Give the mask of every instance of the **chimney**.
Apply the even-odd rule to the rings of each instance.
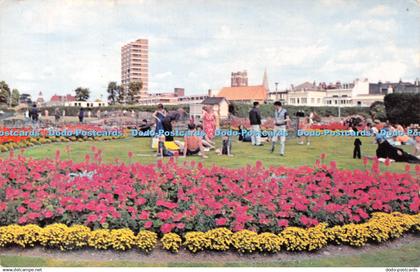
[[[212,90],[210,89],[208,89],[208,96],[211,97],[213,96]]]

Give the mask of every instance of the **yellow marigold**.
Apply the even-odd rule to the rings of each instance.
[[[19,228],[16,228],[16,234],[14,239],[14,243],[20,246],[25,247],[33,247],[40,239],[41,234],[43,230],[42,228],[38,226],[33,224],[23,226],[19,226]]]
[[[91,231],[88,227],[81,225],[73,225],[67,229],[65,236],[64,244],[64,248],[69,250],[74,249],[82,248],[86,246]]]
[[[261,252],[265,252],[274,253],[279,252],[281,248],[282,239],[278,236],[275,234],[265,232],[267,233],[262,233],[258,235],[257,239],[258,243],[257,242],[257,247]]]
[[[172,252],[178,252],[182,242],[182,240],[180,236],[174,233],[167,233],[162,237],[161,241],[163,248]]]
[[[144,252],[149,252],[156,246],[157,242],[157,234],[153,232],[145,230],[141,230],[137,235],[135,239],[135,245],[141,250],[146,251]]]
[[[287,250],[294,251],[299,251],[306,250],[308,247],[310,243],[310,239],[308,231],[306,229],[295,227],[288,227],[282,231],[279,235],[279,236],[282,240],[281,241],[281,246],[285,247]]]
[[[335,240],[338,244],[348,244],[352,246],[357,246],[359,247],[365,245],[369,237],[369,232],[367,228],[366,224],[346,224],[348,225],[340,226],[336,226],[330,229],[330,230],[333,234],[334,232]]]
[[[118,250],[125,250],[130,249],[135,242],[135,236],[133,232],[129,229],[128,228],[125,228],[121,229],[115,229],[111,231],[112,241],[112,245],[113,249]]]
[[[96,249],[107,249],[112,246],[112,237],[111,232],[107,229],[99,229],[90,232],[88,240],[88,244],[90,247],[94,247]]]
[[[232,244],[232,231],[226,228],[215,228],[217,229],[210,230],[206,232],[206,237],[209,241],[209,248],[213,250],[224,251],[229,249],[231,244]]]
[[[185,240],[183,244],[190,251],[195,253],[195,252],[203,250],[210,247],[210,242],[205,233],[201,232],[188,232],[185,236],[184,238]]]
[[[310,251],[319,249],[326,246],[328,242],[328,237],[326,234],[326,229],[327,225],[323,223],[321,223],[314,227],[312,227],[307,230],[309,237],[309,241],[308,250]]]
[[[257,247],[258,241],[257,242],[258,235],[257,233],[247,230],[242,230],[233,234],[231,239],[233,247],[242,253],[250,253],[255,251]]]
[[[17,228],[18,229],[22,227],[18,225],[8,225],[10,226],[6,226],[0,227],[0,247],[4,247],[13,244],[15,240],[16,232]]]
[[[53,224],[45,227],[43,229],[39,238],[40,240],[40,244],[43,246],[54,248],[59,248],[64,251],[64,246],[66,239],[66,234],[68,230],[67,226],[63,224]]]

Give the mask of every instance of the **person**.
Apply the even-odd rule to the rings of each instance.
[[[78,114],[79,122],[82,123],[83,123],[84,116],[84,112],[85,112],[84,108],[81,107],[79,111],[79,116]]]
[[[251,142],[251,135],[250,137],[249,132],[243,125],[239,125],[238,129],[239,133],[238,140],[244,142]]]
[[[203,128],[204,132],[208,137],[212,141],[215,135],[216,125],[216,117],[213,111],[213,108],[209,105],[203,106],[203,110],[202,114],[203,118]]]
[[[38,121],[39,116],[39,112],[36,104],[34,103],[29,113],[29,117],[31,118],[32,122],[37,123]]]
[[[354,142],[353,158],[355,159],[357,157],[359,159],[361,159],[361,149],[360,147],[362,144],[361,140],[358,138],[356,138]],[[356,127],[354,125],[353,130],[356,134],[357,136],[358,131]]]
[[[251,141],[252,145],[258,146],[262,146],[261,139],[261,132],[260,128],[261,122],[261,116],[259,108],[259,102],[255,102],[253,103],[253,107],[250,111],[249,114],[249,118],[251,126]]]
[[[167,113],[162,104],[158,104],[157,109],[153,114],[152,116],[156,119],[155,124],[156,124],[155,129],[155,134],[158,135],[162,134],[164,130],[163,125],[163,120],[165,117]]]
[[[389,143],[385,138],[385,137],[379,134],[377,137],[378,146],[376,152],[376,156],[379,158],[385,158],[391,159],[397,162],[404,162],[411,163],[420,164],[420,159],[419,159],[415,156],[409,154],[401,149],[394,146]]]
[[[306,131],[310,130],[312,122],[310,117],[306,117],[304,118],[303,118],[300,125],[299,126],[302,130]],[[310,145],[310,143],[309,136],[305,136],[306,144],[309,145]],[[299,138],[301,139],[299,143],[300,144],[304,144],[304,142],[303,138]]]
[[[140,126],[140,130],[142,133],[146,132],[150,130],[151,126],[145,118],[144,120],[143,118],[142,123]]]
[[[55,122],[58,123],[60,119],[61,115],[61,113],[58,107],[56,108],[55,108],[54,112]]]
[[[164,119],[163,119],[162,123],[164,134],[166,137],[166,141],[174,141],[173,128],[173,123],[179,120],[184,113],[184,110],[181,108],[176,111],[171,112],[165,115]]]
[[[204,152],[204,146],[203,146],[201,138],[196,135],[195,125],[193,124],[188,124],[188,131],[184,137],[183,156],[186,157],[187,155],[191,155],[200,154],[202,158],[207,158],[207,157]]]
[[[171,157],[175,155],[175,152],[171,151],[166,149],[165,144],[165,137],[164,135],[160,135],[159,138],[157,153],[157,156],[160,156],[161,158],[166,157]]]
[[[231,153],[231,142],[229,136],[225,135],[224,135],[222,139],[222,148],[221,155],[223,155],[234,156]]]
[[[202,138],[202,143],[204,147],[210,149],[214,149],[215,147],[215,143],[209,139],[207,134],[203,132],[203,126],[200,124],[196,126],[197,134],[201,136]]]
[[[290,121],[289,115],[287,111],[287,110],[282,107],[282,103],[280,101],[276,101],[274,104],[275,109],[274,116],[275,126],[273,132],[271,152],[273,153],[275,149],[275,145],[279,138],[280,138],[280,155],[284,157],[285,149],[285,143],[287,131],[287,125]]]

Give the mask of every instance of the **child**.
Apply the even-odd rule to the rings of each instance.
[[[216,153],[218,153],[220,155],[234,156],[231,153],[231,143],[230,138],[226,135],[224,135],[222,139],[222,150],[217,150]]]
[[[356,138],[354,142],[353,158],[355,159],[357,157],[359,159],[361,159],[361,149],[360,147],[362,144],[361,140],[358,138]],[[357,136],[358,131],[356,127],[353,127],[353,130],[356,134]]]
[[[171,157],[175,155],[174,152],[167,150],[165,146],[165,137],[166,136],[162,135],[158,137],[160,138],[159,139],[157,152],[157,156],[160,156],[161,158],[166,157]]]

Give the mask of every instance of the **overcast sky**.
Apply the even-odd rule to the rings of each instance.
[[[4,80],[12,87],[36,96],[42,90],[46,99],[52,95],[70,93],[79,86],[88,87],[94,99],[105,93],[109,81],[120,81],[120,49],[123,44],[141,38],[149,38],[149,88],[151,92],[171,90],[175,87],[184,87],[187,94],[206,93],[209,88],[217,90],[230,84],[231,71],[248,70],[249,85],[261,84],[263,73],[266,67],[271,90],[277,81],[281,88],[307,81],[344,82],[366,77],[373,81],[395,81],[400,79],[412,81],[420,75],[420,3],[414,0],[400,1],[348,1],[344,0],[296,1],[213,0],[209,1],[192,0],[186,1],[169,0],[149,1],[28,1],[0,0],[0,80]]]

